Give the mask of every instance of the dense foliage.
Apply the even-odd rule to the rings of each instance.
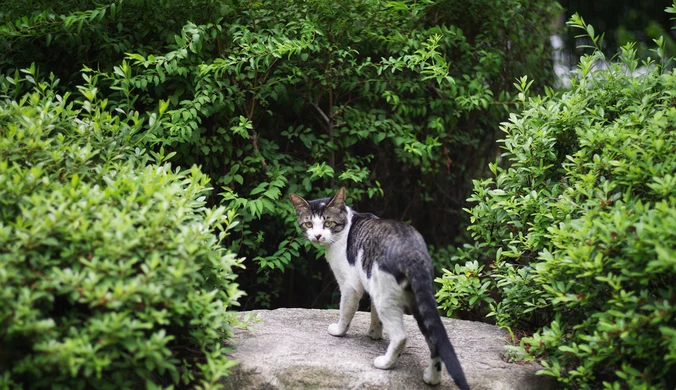
[[[24,69],[35,63],[46,73],[55,73],[62,81],[63,86],[72,86],[81,82],[80,71],[86,65],[109,71],[124,58],[126,52],[152,53],[174,41],[176,35],[188,20],[201,25],[213,19],[219,2],[211,1],[164,1],[150,3],[138,0],[112,0],[108,2],[93,2],[85,0],[52,1],[48,0],[24,1],[4,0],[0,16],[0,66],[4,69]]]
[[[226,357],[222,340],[231,333],[233,320],[227,309],[240,297],[233,270],[241,262],[219,243],[233,225],[234,211],[204,207],[210,179],[198,169],[173,168],[162,153],[147,153],[138,146],[143,138],[144,116],[126,107],[111,112],[108,100],[100,97],[94,79],[78,88],[79,93],[60,95],[54,91],[58,80],[39,81],[34,67],[7,77],[0,76],[0,287],[0,388],[111,389],[130,388],[142,384],[151,389],[170,385],[209,388],[233,365]],[[157,115],[150,115],[150,128],[162,125]]]
[[[309,197],[323,196],[344,185],[354,206],[415,224],[435,246],[453,244],[463,218],[460,212],[471,187],[471,179],[485,170],[485,156],[493,151],[498,122],[515,106],[512,81],[524,73],[546,85],[551,75],[547,45],[550,25],[557,3],[546,0],[477,0],[467,3],[440,1],[217,1],[188,2],[168,0],[153,5],[152,12],[143,12],[146,1],[124,0],[85,10],[83,2],[71,1],[73,12],[64,5],[26,17],[26,4],[20,1],[9,7],[0,34],[0,43],[9,49],[3,67],[10,68],[24,61],[25,53],[51,53],[35,57],[46,70],[56,66],[51,59],[68,63],[63,71],[85,64],[99,79],[112,107],[126,103],[145,110],[167,103],[167,121],[160,127],[146,130],[148,143],[177,153],[171,161],[182,166],[200,165],[218,189],[209,200],[236,207],[242,221],[233,237],[232,248],[249,260],[241,279],[251,293],[244,307],[325,305],[335,288],[331,288],[332,277],[323,262],[316,262],[296,233],[293,211],[284,194],[296,192]]]
[[[582,58],[570,91],[525,99],[526,109],[501,125],[505,133],[503,162],[490,165],[495,177],[475,182],[470,230],[476,242],[465,247],[454,260],[456,268],[447,270],[441,282],[440,303],[449,313],[459,308],[484,310],[500,324],[511,329],[534,329],[511,352],[518,358],[540,358],[545,368],[542,373],[555,377],[566,388],[659,389],[676,387],[676,71],[664,67],[672,61],[662,56],[664,41],[657,40],[656,61],[639,64],[633,44],[624,46],[618,62],[609,62],[598,48],[599,36],[576,15],[570,20],[571,27],[584,33],[597,50]],[[592,71],[599,63],[606,69]],[[524,81],[519,87],[525,90],[528,84]]]

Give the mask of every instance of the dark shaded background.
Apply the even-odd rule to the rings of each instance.
[[[559,21],[560,26],[571,17],[574,13],[578,13],[587,23],[592,25],[597,33],[605,33],[604,44],[604,52],[608,55],[612,55],[617,52],[619,47],[629,42],[636,42],[639,54],[643,59],[650,55],[655,56],[649,49],[654,47],[653,39],[664,36],[667,43],[667,55],[672,56],[676,54],[676,46],[674,42],[676,35],[672,28],[675,22],[669,19],[675,15],[664,12],[665,8],[672,6],[672,1],[668,0],[568,0],[559,2],[565,10]],[[581,30],[569,30],[563,34],[565,47],[565,55],[570,65],[575,65],[583,51],[575,48],[576,44],[575,35],[579,34]]]

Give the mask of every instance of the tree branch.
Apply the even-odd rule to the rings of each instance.
[[[311,103],[313,107],[317,110],[322,117],[326,123],[327,126],[329,126],[331,122],[331,121],[329,118],[318,105],[317,103]]]

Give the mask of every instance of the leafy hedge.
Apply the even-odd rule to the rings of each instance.
[[[88,0],[71,0],[59,1],[43,0],[27,1],[7,0],[3,4],[0,20],[0,67],[6,70],[27,68],[35,63],[44,71],[55,74],[62,80],[61,87],[72,87],[81,83],[80,73],[83,65],[109,71],[124,58],[127,52],[153,53],[160,47],[174,41],[175,35],[188,20],[198,24],[209,23],[223,6],[221,1],[205,0],[193,1],[167,0],[150,4],[143,0],[113,0],[94,3]]]
[[[241,262],[220,243],[234,223],[234,212],[223,208],[205,208],[205,197],[210,192],[208,177],[196,168],[185,170],[173,168],[162,154],[150,155],[137,147],[143,122],[138,112],[121,110],[112,114],[107,108],[107,100],[98,97],[94,81],[79,88],[78,99],[53,92],[58,81],[38,82],[34,67],[12,77],[0,77],[0,287],[0,388],[121,389],[145,384],[149,389],[171,384],[209,387],[233,365],[226,357],[222,340],[231,333],[233,319],[227,310],[240,296],[233,269]]]
[[[676,387],[676,71],[664,67],[672,60],[662,57],[663,41],[656,40],[658,60],[639,65],[633,44],[624,46],[618,62],[608,62],[599,50],[582,58],[570,91],[527,99],[525,110],[501,125],[505,132],[503,160],[490,166],[495,178],[475,181],[470,231],[477,242],[465,246],[454,260],[456,268],[446,271],[437,297],[449,314],[458,308],[486,309],[498,324],[514,330],[535,330],[510,352],[517,358],[538,358],[546,368],[540,373],[555,377],[566,388],[663,389]],[[600,46],[600,37],[576,15],[569,25],[582,30],[593,45]],[[591,70],[601,62],[607,69]]]
[[[94,6],[81,0],[27,2],[10,0],[0,30],[0,48],[6,48],[4,69],[21,68],[26,58],[68,80],[77,80],[82,64],[98,75],[111,107],[132,103],[139,111],[149,111],[166,101],[166,123],[148,132],[149,147],[176,152],[171,162],[183,166],[200,165],[217,189],[207,201],[236,206],[242,222],[232,236],[232,248],[248,259],[240,279],[250,293],[244,307],[326,305],[332,293],[330,272],[324,263],[313,261],[315,251],[306,251],[296,234],[294,213],[283,194],[292,191],[320,197],[340,185],[349,187],[354,205],[413,223],[438,247],[453,243],[464,217],[459,212],[471,188],[471,179],[485,170],[485,156],[493,154],[498,122],[515,106],[513,79],[526,73],[545,85],[552,76],[548,46],[552,17],[560,7],[552,0],[476,0],[461,3],[428,0],[336,2],[332,0],[228,1],[205,0],[190,2],[173,0],[151,3],[140,0],[108,1]]]

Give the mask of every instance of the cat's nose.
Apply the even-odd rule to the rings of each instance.
[[[315,234],[315,238],[318,240],[323,236],[321,234],[317,234],[316,236]]]

